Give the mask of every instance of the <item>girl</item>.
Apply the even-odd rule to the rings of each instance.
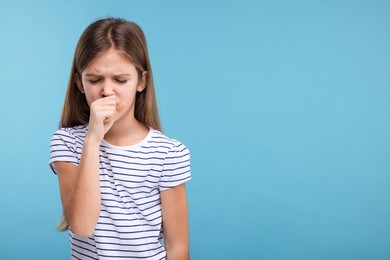
[[[86,28],[78,42],[74,57],[59,129],[53,135],[50,146],[50,167],[58,175],[63,212],[63,217],[59,226],[60,231],[69,229],[71,259],[189,259],[187,206],[185,182],[191,179],[189,150],[180,142],[162,134],[157,109],[152,72],[144,35],[140,27],[134,23],[123,19],[106,18],[96,21]]]

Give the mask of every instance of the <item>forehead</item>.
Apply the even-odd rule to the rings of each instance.
[[[109,49],[98,56],[89,63],[87,67],[82,74],[124,74],[122,73],[132,74],[137,71],[134,65],[128,58],[126,58],[124,54],[117,50],[113,49]]]

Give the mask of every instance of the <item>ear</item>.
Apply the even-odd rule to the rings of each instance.
[[[75,82],[77,86],[80,91],[80,92],[84,94],[85,92],[81,79],[81,74],[80,76],[77,72],[75,75]]]
[[[138,83],[137,90],[138,92],[142,92],[146,87],[146,83],[147,79],[146,81],[147,75],[147,71],[144,71],[142,74],[142,76],[140,80],[139,81],[139,85]]]

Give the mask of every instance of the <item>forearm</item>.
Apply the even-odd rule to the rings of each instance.
[[[161,192],[162,213],[163,217],[164,237],[166,251],[168,260],[189,260],[189,245],[188,222],[188,211],[185,188],[185,184],[182,184]]]
[[[69,225],[76,234],[86,237],[92,234],[96,226],[100,212],[101,199],[99,173],[99,149],[100,143],[95,140],[91,139],[87,136],[85,140],[79,166],[79,170],[65,207],[65,215]]]

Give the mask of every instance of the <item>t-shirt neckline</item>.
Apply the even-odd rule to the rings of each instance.
[[[136,148],[137,148],[148,142],[152,134],[153,130],[153,128],[149,126],[148,125],[149,131],[147,135],[146,135],[144,139],[137,143],[129,146],[117,146],[112,144],[108,142],[104,139],[102,139],[101,144],[102,144],[110,149],[119,150],[130,150]]]

